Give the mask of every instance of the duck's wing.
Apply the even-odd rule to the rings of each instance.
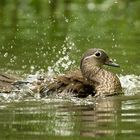
[[[13,83],[18,79],[17,77],[2,73],[0,73],[0,93],[5,92],[3,93],[8,93],[12,91],[13,87]]]
[[[62,94],[60,93],[65,94],[69,94],[80,97],[85,97],[89,95],[90,94],[94,94],[94,88],[90,85],[88,83],[83,77],[80,70],[74,70],[76,71],[72,71],[64,75],[58,76],[53,79],[53,81],[47,84],[45,85],[47,86],[42,86],[40,92],[40,93],[42,97],[46,95],[55,93]]]

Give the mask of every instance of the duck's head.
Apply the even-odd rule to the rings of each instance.
[[[103,67],[101,66],[106,65],[115,67],[119,67],[120,66],[116,63],[112,61],[103,49],[95,48],[91,49],[89,49],[83,56],[81,60],[81,67],[82,69],[82,65],[86,64],[87,65],[90,67],[90,66],[92,67],[96,66],[99,67]]]

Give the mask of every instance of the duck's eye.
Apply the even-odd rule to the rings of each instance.
[[[96,57],[100,57],[101,55],[101,53],[100,52],[96,52],[95,55]]]

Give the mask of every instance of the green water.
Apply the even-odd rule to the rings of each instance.
[[[41,101],[26,101],[15,103],[11,103],[1,104],[0,111],[0,136],[2,140],[25,139],[35,140],[42,139],[84,139],[82,140],[89,139],[95,139],[93,138],[100,139],[110,140],[121,139],[138,140],[140,135],[139,133],[140,127],[140,96],[137,96],[137,99],[133,97],[113,97],[105,99],[101,99],[96,101],[96,105],[94,100],[80,99],[79,100],[75,99],[45,99]]]
[[[140,1],[136,0],[66,0],[62,1],[52,0],[7,0],[0,0],[0,66],[1,72],[5,72],[17,74],[20,76],[24,76],[30,74],[34,74],[38,71],[48,71],[49,68],[53,69],[57,73],[61,73],[74,67],[78,67],[82,53],[89,48],[102,48],[107,51],[109,55],[119,63],[121,67],[118,69],[113,68],[109,69],[120,75],[126,76],[129,75],[133,75],[130,80],[131,84],[127,86],[127,83],[123,81],[123,85],[128,88],[130,94],[118,97],[113,97],[96,101],[93,99],[65,99],[56,98],[36,99],[32,98],[21,100],[5,97],[3,102],[0,103],[0,139],[4,140],[29,139],[29,140],[42,139],[78,139],[102,139],[139,140],[140,134],[139,132],[140,128],[140,92],[139,88],[140,54]],[[130,90],[134,83],[136,86],[134,89]],[[122,79],[126,80],[127,76]]]
[[[20,0],[9,0],[8,2],[4,0],[1,2],[0,15],[1,15],[0,22],[0,33],[1,31],[0,45],[1,49],[0,50],[0,60],[1,68],[5,70],[9,69],[13,70],[22,71],[28,73],[42,69],[47,70],[48,66],[52,66],[59,58],[65,56],[62,53],[64,46],[71,60],[76,60],[76,65],[80,65],[79,64],[80,57],[83,52],[89,48],[95,47],[99,47],[104,49],[114,58],[121,64],[123,70],[117,70],[118,73],[131,74],[139,74],[140,64],[139,60],[139,56],[140,50],[138,49],[140,40],[139,39],[140,32],[139,28],[140,26],[139,19],[140,19],[139,15],[140,9],[139,11],[140,0],[131,1],[127,0],[126,2],[118,1],[107,2],[107,0],[102,0],[99,4],[98,0],[94,3],[89,1],[76,1],[66,0],[66,2],[55,2],[43,1],[34,0],[21,2]],[[104,7],[108,7],[107,9]]]

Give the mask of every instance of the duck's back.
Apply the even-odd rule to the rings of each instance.
[[[85,79],[83,77],[80,70],[74,70],[76,71],[72,71],[64,75],[57,76],[57,77],[53,79],[53,81],[47,84],[45,88],[43,87],[40,91],[41,95],[44,96],[46,95],[44,94],[52,94],[57,92],[57,94],[62,94],[60,95],[64,94],[64,95],[66,94],[79,97],[85,97],[91,94],[94,94],[94,90],[93,86],[89,85]]]

